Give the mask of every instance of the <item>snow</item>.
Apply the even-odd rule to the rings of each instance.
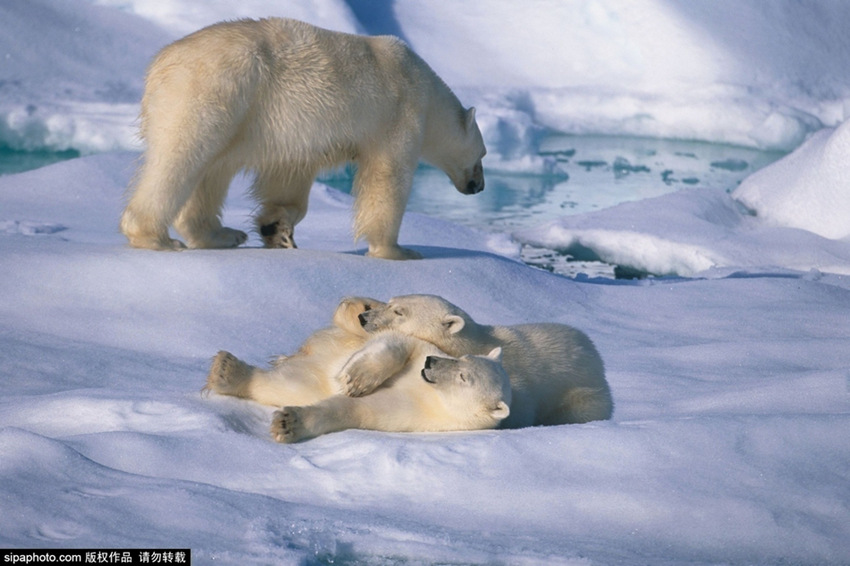
[[[824,273],[738,271],[722,277],[634,281],[572,280],[539,271],[489,252],[485,235],[415,213],[406,216],[401,240],[427,256],[419,262],[389,262],[365,257],[350,235],[348,197],[320,185],[314,187],[308,216],[299,226],[300,250],[264,250],[254,235],[246,250],[163,253],[128,249],[115,226],[135,156],[129,153],[87,157],[0,179],[0,197],[6,230],[1,232],[0,341],[4,395],[0,403],[1,546],[191,546],[198,563],[299,563],[313,561],[512,563],[614,564],[747,563],[841,563],[850,558],[850,449],[848,399],[850,356],[850,285],[846,277]],[[571,426],[452,434],[385,434],[353,430],[286,447],[272,442],[267,432],[272,410],[243,401],[200,394],[211,355],[225,348],[254,363],[294,350],[309,333],[327,323],[335,303],[346,294],[386,297],[413,292],[442,294],[484,322],[509,324],[547,319],[575,325],[590,334],[602,353],[617,405],[613,421]],[[252,204],[240,178],[229,201],[225,222],[247,230]]]
[[[298,227],[299,250],[264,250],[256,234],[240,250],[167,253],[129,249],[116,226],[135,161],[134,120],[145,63],[157,48],[186,30],[226,17],[280,13],[279,3],[218,3],[123,1],[8,0],[0,5],[0,143],[17,148],[74,148],[92,155],[0,179],[0,426],[0,547],[191,547],[197,564],[302,564],[845,564],[850,562],[850,238],[847,231],[848,191],[841,191],[847,134],[843,119],[850,7],[840,2],[541,2],[534,7],[505,2],[424,3],[298,2],[290,9],[315,23],[352,31],[400,31],[469,102],[477,104],[494,166],[526,174],[551,166],[533,153],[545,129],[686,137],[797,151],[747,179],[736,191],[692,189],[553,221],[515,234],[519,241],[536,242],[663,276],[630,281],[552,275],[520,264],[507,234],[493,235],[414,213],[406,214],[400,241],[426,256],[419,262],[391,262],[367,258],[350,233],[350,197],[318,183],[313,187],[309,214]],[[445,434],[336,433],[297,445],[277,445],[267,435],[272,409],[235,399],[200,394],[211,357],[223,348],[257,365],[293,349],[325,323],[341,296],[359,294],[383,298],[406,293],[441,294],[484,323],[563,322],[588,332],[604,358],[616,405],[612,421],[568,426]],[[230,193],[224,223],[248,231],[254,205],[240,176]]]

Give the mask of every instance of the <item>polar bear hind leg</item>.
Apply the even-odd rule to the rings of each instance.
[[[251,190],[254,196],[261,204],[261,210],[256,219],[257,228],[266,248],[297,248],[294,237],[294,227],[306,215],[310,189],[317,173],[312,167],[300,170],[296,167],[287,167],[279,165],[275,167],[267,167],[258,171]]]
[[[230,353],[225,351],[219,351],[212,362],[204,391],[212,391],[219,394],[245,398],[248,397],[248,385],[252,377],[253,372],[258,369],[240,360]]]
[[[545,424],[578,424],[601,420],[606,420],[611,418],[613,411],[613,405],[609,395],[602,389],[586,387],[578,387],[570,389],[565,393],[561,409],[554,422]]]
[[[233,51],[226,46],[218,51],[185,49],[185,43],[178,42],[165,48],[150,66],[142,102],[141,133],[147,147],[128,203],[122,216],[121,229],[134,247],[158,249],[179,249],[186,246],[168,236],[168,229],[181,213],[184,236],[206,248],[221,243],[230,244],[241,236],[237,231],[220,229],[218,214],[230,180],[235,172],[228,160],[233,150],[231,146],[248,111],[257,80],[257,72],[249,65],[231,73],[207,74],[212,65],[229,66],[225,60]],[[203,193],[212,188],[211,196]]]
[[[203,178],[191,194],[174,223],[175,228],[185,239],[190,248],[230,248],[239,246],[247,240],[247,233],[222,226],[220,220],[221,211],[230,183],[239,167],[228,163],[224,156],[220,156],[212,166],[208,168]]]

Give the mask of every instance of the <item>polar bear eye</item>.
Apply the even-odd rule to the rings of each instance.
[[[467,381],[467,379],[464,373],[460,373],[459,376],[460,380],[464,383],[468,382]]]
[[[394,314],[399,317],[404,316],[404,314],[401,309],[394,309]]]

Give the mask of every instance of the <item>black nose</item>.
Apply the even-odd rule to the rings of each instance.
[[[474,180],[470,180],[467,185],[466,190],[467,194],[475,194],[483,190],[483,183],[480,183]]]
[[[429,356],[427,357],[426,358],[424,368],[426,369],[430,369],[431,367],[431,362],[432,358],[433,357]]]
[[[365,326],[367,323],[368,322],[366,316],[365,318],[365,313],[360,313],[362,314],[358,315],[358,319],[361,325],[361,326],[365,327]]]

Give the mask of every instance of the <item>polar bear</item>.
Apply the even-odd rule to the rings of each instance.
[[[306,214],[310,187],[319,171],[352,161],[357,168],[353,186],[355,239],[366,238],[369,256],[391,259],[420,258],[417,252],[399,247],[397,239],[417,163],[421,159],[443,170],[461,193],[474,195],[485,187],[481,160],[486,152],[473,108],[465,109],[454,94],[423,60],[397,38],[360,36],[328,31],[295,20],[272,18],[217,23],[168,45],[156,56],[148,69],[140,116],[140,134],[147,145],[119,225],[132,247],[181,250],[185,244],[168,236],[171,224],[191,248],[228,248],[245,243],[246,233],[220,225],[221,209],[232,178],[241,169],[256,174],[251,190],[261,207],[254,220],[267,248],[295,248],[294,227]]]
[[[278,358],[272,369],[267,371],[249,365],[226,352],[219,352],[212,362],[205,390],[254,400],[268,405],[284,407],[274,414],[271,430],[273,438],[279,442],[290,443],[345,429],[354,428],[396,432],[476,430],[495,428],[510,412],[511,390],[510,381],[500,363],[501,349],[496,347],[485,356],[449,357],[434,345],[403,333],[389,331],[366,334],[359,323],[359,314],[382,303],[369,299],[349,298],[342,301],[334,316],[334,326],[319,331],[310,337],[294,356]],[[356,397],[342,394],[345,386],[361,380],[373,379],[374,374],[381,383],[369,395]]]
[[[465,312],[441,297],[430,295],[410,295],[393,298],[387,304],[378,304],[358,316],[366,332],[382,332],[394,330],[432,343],[451,356],[478,354],[499,346],[503,351],[502,363],[511,381],[512,397],[509,417],[500,424],[503,428],[579,423],[612,418],[613,403],[609,386],[605,378],[603,362],[591,340],[581,331],[566,325],[546,323],[509,326],[487,326],[478,324]],[[377,374],[356,376],[355,383],[346,384],[346,392],[354,395],[367,394],[381,383]]]

